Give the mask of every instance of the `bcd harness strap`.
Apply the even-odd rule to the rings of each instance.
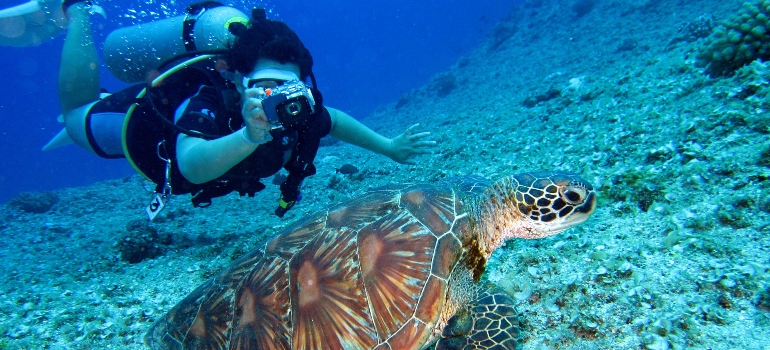
[[[223,4],[215,1],[203,1],[205,2],[196,3],[186,7],[187,14],[183,22],[182,36],[185,49],[188,52],[193,52],[197,50],[194,38],[194,29],[196,21],[201,14],[208,9],[223,6]]]

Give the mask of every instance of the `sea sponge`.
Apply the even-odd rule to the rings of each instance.
[[[714,31],[706,40],[706,44],[701,49],[697,56],[696,66],[707,69],[704,71],[712,77],[726,76],[731,75],[741,67],[757,59],[764,60],[770,59],[770,0],[758,0],[752,3],[744,3],[743,7],[737,14],[721,24]]]

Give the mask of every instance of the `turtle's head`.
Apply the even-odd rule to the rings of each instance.
[[[586,221],[594,211],[596,204],[596,194],[591,185],[579,176],[571,173],[542,171],[526,173],[510,176],[495,183],[487,190],[484,220],[488,220],[486,234],[487,248],[490,252],[500,246],[506,240],[513,238],[536,239],[554,235]]]
[[[596,206],[596,195],[590,183],[575,174],[560,172],[537,172],[516,175],[511,178],[518,184],[514,189],[515,195],[516,207],[525,220],[534,228],[526,235],[519,238],[540,238],[557,234],[586,221],[594,211]]]

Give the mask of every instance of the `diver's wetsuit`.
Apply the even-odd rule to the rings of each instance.
[[[321,138],[329,134],[331,127],[331,118],[326,108],[318,108],[316,112],[307,123],[310,128],[303,127],[271,130],[272,140],[259,146],[252,154],[228,171],[222,178],[229,180],[251,180],[265,178],[278,172],[290,158],[297,144],[301,132],[303,137]],[[201,132],[205,134],[224,136],[228,135],[241,129],[244,125],[243,118],[240,112],[229,111],[224,105],[219,93],[212,87],[204,86],[190,100],[181,116],[177,119],[176,124],[182,128]]]
[[[183,177],[177,166],[175,149],[178,132],[170,131],[156,111],[144,100],[137,101],[136,95],[145,86],[135,85],[98,101],[89,109],[86,121],[86,131],[91,145],[97,154],[105,158],[119,158],[126,157],[123,150],[127,151],[129,160],[139,172],[153,181],[161,189],[166,180],[164,158],[171,160],[171,185],[173,194],[198,193],[203,190],[204,194],[193,199],[194,205],[207,206],[211,199],[237,190],[242,195],[253,195],[265,187],[259,180],[277,173],[283,166],[288,170],[292,185],[281,186],[282,192],[297,191],[302,179],[315,173],[312,163],[322,137],[328,135],[331,129],[331,117],[318,97],[315,113],[301,124],[271,131],[272,140],[259,146],[254,152],[219,178],[203,184],[193,184]],[[239,101],[231,98],[228,104],[225,100],[228,95],[213,86],[202,85],[190,99],[181,103],[184,109],[175,122],[178,127],[218,137],[229,135],[244,126]],[[167,115],[173,115],[173,109],[163,106],[163,98],[155,98],[157,108]],[[139,103],[124,127],[123,122],[128,107],[135,102]],[[229,96],[236,95],[235,91],[230,91]]]

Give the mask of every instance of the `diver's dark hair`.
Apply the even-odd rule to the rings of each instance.
[[[237,70],[243,73],[251,72],[259,58],[275,60],[281,63],[293,63],[298,65],[300,69],[300,79],[304,80],[312,74],[313,59],[309,51],[305,47],[295,32],[282,22],[264,18],[254,14],[248,26],[231,26],[230,30],[236,37],[234,43],[229,52],[228,61],[232,70]]]

